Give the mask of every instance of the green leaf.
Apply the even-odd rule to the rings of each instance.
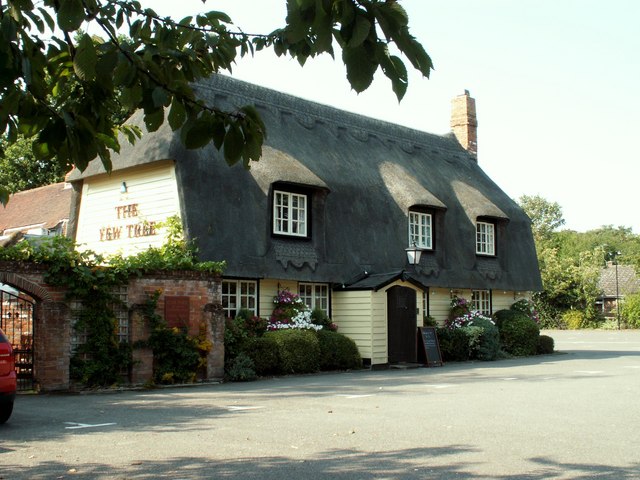
[[[86,33],[81,35],[75,54],[73,61],[74,70],[79,79],[85,81],[90,81],[94,79],[96,75],[97,54],[91,37]]]
[[[350,40],[348,41],[347,46],[353,48],[362,45],[365,40],[369,36],[372,26],[371,22],[363,15],[358,15],[355,20],[355,23]]]
[[[37,7],[44,20],[51,31],[55,30],[55,23],[53,19],[47,10],[41,7]]]
[[[392,88],[399,101],[403,98],[406,92],[408,84],[408,79],[406,67],[400,58],[396,56],[389,56],[388,51],[385,46],[384,52],[381,56],[380,63],[382,69],[384,73],[392,82]]]
[[[236,123],[231,123],[225,136],[223,148],[224,148],[224,158],[228,165],[232,165],[238,162],[243,154],[244,144],[244,137],[242,131]]]
[[[174,97],[171,106],[168,116],[168,121],[171,128],[174,131],[182,126],[186,120],[187,116],[185,107],[177,97]]]
[[[153,132],[157,131],[162,124],[164,120],[164,111],[163,107],[158,109],[144,115],[144,119],[146,127],[149,132]]]
[[[130,110],[138,107],[142,99],[142,87],[138,84],[134,84],[133,86],[122,89],[120,100],[123,105]]]
[[[152,94],[152,98],[153,102],[156,107],[168,106],[170,98],[166,91],[163,87],[158,86],[153,90]]]
[[[376,70],[379,65],[373,61],[368,51],[364,46],[354,48],[344,48],[342,58],[347,70],[347,79],[354,90],[359,93],[367,89],[371,85]]]
[[[77,30],[81,25],[85,19],[85,13],[81,0],[60,0],[59,2],[60,6],[57,13],[57,23],[59,28],[64,31],[69,32]]]
[[[183,140],[186,148],[191,149],[195,149],[202,148],[210,142],[212,134],[211,127],[210,115],[203,113],[200,118],[197,119],[189,125],[183,125]]]

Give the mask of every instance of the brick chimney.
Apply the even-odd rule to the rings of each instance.
[[[477,158],[477,123],[475,99],[469,96],[469,90],[465,90],[464,94],[456,96],[452,100],[451,122],[450,125],[455,136],[461,145],[471,154]]]

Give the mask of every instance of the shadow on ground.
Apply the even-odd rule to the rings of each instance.
[[[0,479],[32,480],[57,479],[203,479],[252,478],[264,480],[299,479],[410,479],[510,479],[543,480],[551,478],[570,478],[576,480],[596,478],[622,480],[639,478],[640,464],[636,463],[625,467],[610,467],[605,465],[568,463],[559,463],[547,458],[530,458],[531,470],[506,474],[492,473],[506,470],[498,466],[494,469],[489,465],[479,465],[473,462],[453,461],[451,457],[459,458],[466,453],[475,453],[474,449],[461,445],[452,446],[434,449],[412,449],[381,452],[374,454],[351,450],[328,450],[317,458],[303,460],[281,456],[260,457],[241,457],[230,460],[219,460],[190,457],[171,458],[157,461],[136,462],[116,468],[99,463],[78,465],[49,461],[27,469],[9,465],[0,467]]]

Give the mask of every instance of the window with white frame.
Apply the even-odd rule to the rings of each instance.
[[[329,292],[328,285],[324,284],[304,283],[299,283],[299,298],[312,310],[318,308],[324,311],[328,316],[329,312]]]
[[[283,191],[274,190],[273,211],[273,233],[277,234],[303,237],[307,237],[308,227],[308,209],[307,205],[308,199],[307,195]]]
[[[484,315],[489,316],[491,315],[491,294],[490,290],[472,290],[472,304],[471,309],[474,311],[478,311]]]
[[[222,295],[222,303],[225,316],[229,318],[234,318],[240,309],[247,309],[257,315],[257,282],[253,281],[236,280],[223,280],[221,285]]]
[[[495,225],[492,223],[478,221],[476,225],[476,253],[486,255],[495,255]]]
[[[417,212],[415,211],[409,211],[409,245],[410,247],[414,245],[421,248],[428,249],[433,249],[433,240],[432,215],[428,213]]]

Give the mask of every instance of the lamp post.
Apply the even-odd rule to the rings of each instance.
[[[615,269],[616,291],[616,304],[617,320],[618,330],[620,330],[620,306],[619,287],[618,266],[618,262],[617,257],[621,256],[621,252],[617,251],[615,257]]]
[[[422,253],[422,249],[418,247],[414,241],[413,245],[405,249],[406,253],[407,253],[407,257],[409,264],[414,266],[419,265]]]
[[[610,252],[610,258],[611,258],[615,268],[616,297],[616,311],[618,331],[621,327],[620,308],[619,284],[618,267],[618,262],[617,258],[622,255],[620,251]]]

